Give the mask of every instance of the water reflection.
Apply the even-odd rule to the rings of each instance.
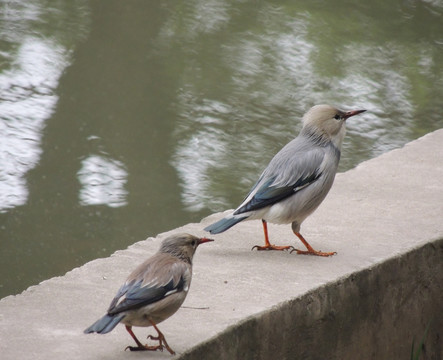
[[[230,150],[225,148],[225,144],[219,140],[227,137],[223,129],[209,128],[202,126],[189,138],[178,141],[172,163],[176,168],[179,175],[182,181],[182,193],[181,193],[183,204],[188,211],[199,211],[204,209],[207,205],[202,199],[207,193],[211,192],[211,177],[210,169],[222,164],[218,161]],[[217,101],[211,102],[207,101],[201,108],[198,114],[188,113],[197,123],[204,124],[216,124],[222,121],[220,114],[228,114],[229,110]],[[189,129],[178,126],[175,131],[180,139],[180,133]],[[219,199],[220,203],[217,206],[226,206],[229,204]],[[214,204],[218,200],[214,199]],[[195,110],[200,108],[196,106]]]
[[[49,120],[55,113],[60,96],[58,87],[59,81],[66,69],[72,62],[71,45],[84,37],[88,31],[81,24],[87,24],[89,19],[87,10],[84,6],[86,0],[74,0],[66,4],[59,2],[49,4],[45,1],[7,1],[0,1],[0,214],[0,271],[2,275],[0,285],[0,297],[21,291],[25,287],[57,273],[65,258],[60,254],[70,247],[66,242],[59,246],[60,241],[53,242],[49,240],[63,238],[63,230],[53,235],[48,218],[57,223],[57,218],[50,213],[51,201],[43,201],[45,190],[40,188],[34,193],[32,185],[35,179],[30,179],[29,175],[39,164],[44,153],[43,148],[44,141],[43,134]],[[49,174],[43,174],[40,179],[45,179]],[[47,272],[48,266],[53,271]]]
[[[112,207],[119,207],[127,205],[126,197],[128,192],[124,187],[127,181],[127,173],[124,164],[117,160],[110,159],[106,157],[97,155],[92,155],[82,161],[82,166],[77,175],[82,186],[79,196],[80,204],[84,206],[91,205],[106,205]]]
[[[9,68],[0,73],[0,90],[1,94],[0,109],[0,152],[1,156],[0,171],[0,211],[4,211],[9,208],[25,204],[28,196],[28,190],[25,177],[26,173],[38,163],[41,152],[41,135],[45,120],[51,116],[59,96],[54,92],[60,76],[64,69],[69,63],[69,55],[67,51],[50,40],[31,37],[26,37],[21,40]]]

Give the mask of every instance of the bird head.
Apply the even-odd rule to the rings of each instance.
[[[189,262],[191,261],[196,250],[199,245],[203,243],[215,241],[213,239],[205,238],[199,238],[195,236],[185,233],[181,234],[175,234],[170,236],[163,240],[159,252],[168,253],[172,255],[180,258]]]
[[[359,110],[343,111],[329,105],[315,105],[303,116],[303,130],[321,137],[325,140],[331,140],[337,147],[341,147],[342,142],[345,134],[345,123],[348,118],[366,111],[367,110]]]

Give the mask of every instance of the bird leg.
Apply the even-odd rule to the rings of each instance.
[[[265,245],[263,246],[259,246],[257,245],[253,246],[251,250],[257,249],[258,250],[288,250],[292,248],[292,252],[294,250],[294,246],[279,246],[270,244],[268,234],[267,226],[267,222],[266,221],[262,219],[263,228],[264,232],[265,240]]]
[[[133,332],[131,326],[126,325],[126,329],[131,336],[133,338],[137,345],[137,347],[129,346],[126,347],[125,350],[129,349],[131,351],[156,351],[158,350],[163,351],[163,346],[161,342],[162,341],[159,341],[159,345],[154,346],[150,346],[146,344],[144,345],[140,342]],[[170,347],[167,347],[168,351],[170,351]]]
[[[163,346],[153,346],[143,345],[138,339],[133,332],[131,326],[125,325],[126,329],[131,336],[133,338],[137,345],[137,347],[129,346],[126,347],[125,350],[129,349],[131,351],[150,351],[163,350]]]
[[[156,340],[159,341],[159,346],[163,348],[163,346],[169,351],[171,355],[174,355],[175,353],[169,346],[164,336],[160,330],[158,328],[154,322],[150,320],[150,321],[152,325],[156,330],[158,334],[157,338],[151,335],[148,336],[148,339]]]
[[[308,251],[300,250],[293,248],[290,253],[291,253],[296,250],[297,254],[312,255],[327,257],[336,254],[336,252],[323,252],[314,250],[310,245],[299,232],[294,232],[294,233],[301,241],[306,247]]]

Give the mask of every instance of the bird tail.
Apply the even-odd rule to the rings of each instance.
[[[85,334],[96,332],[96,333],[105,334],[109,332],[115,328],[115,327],[125,316],[124,314],[120,314],[112,315],[107,314],[101,318],[85,330],[84,331]]]
[[[204,230],[209,232],[212,234],[216,234],[221,233],[227,230],[239,222],[240,222],[248,217],[249,216],[239,217],[234,216],[231,216],[223,218],[222,219],[204,228]]]

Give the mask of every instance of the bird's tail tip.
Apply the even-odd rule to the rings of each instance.
[[[215,224],[212,224],[204,228],[204,231],[206,231],[210,233],[211,234],[216,234],[220,232],[217,232],[213,225]]]
[[[88,334],[93,333],[96,331],[91,327],[89,327],[83,331],[84,334]]]
[[[113,330],[118,323],[126,316],[124,315],[112,315],[106,314],[89,327],[83,331],[84,334],[97,333],[101,334],[105,334]]]
[[[239,222],[243,220],[248,217],[225,217],[227,218],[223,218],[216,222],[204,228],[204,230],[210,233],[211,234],[218,234],[223,232],[227,230]]]

